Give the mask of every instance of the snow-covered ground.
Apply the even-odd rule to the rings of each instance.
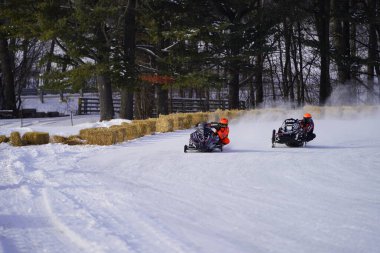
[[[210,253],[249,253],[272,252],[295,253],[316,252],[320,253],[379,252],[380,244],[380,135],[378,129],[380,118],[378,114],[371,117],[357,116],[353,119],[334,119],[327,117],[315,120],[317,138],[304,148],[271,147],[270,141],[271,131],[281,125],[282,119],[263,115],[259,118],[244,118],[231,124],[230,129],[231,144],[226,147],[223,153],[183,153],[183,146],[187,141],[191,130],[148,136],[132,141],[112,146],[72,146],[53,144],[38,146],[12,147],[7,144],[0,144],[0,252],[8,253],[59,252],[75,252]],[[96,125],[96,118],[77,118],[73,128],[68,118],[35,120],[27,127],[57,133],[72,134],[84,125]],[[1,121],[0,130],[6,133],[19,126],[17,121]],[[292,112],[286,116],[299,117],[300,112]]]

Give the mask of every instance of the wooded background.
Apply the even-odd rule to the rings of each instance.
[[[115,116],[112,100],[115,92],[121,97],[120,118],[148,118],[154,107],[158,114],[168,114],[168,97],[173,90],[181,97],[209,97],[218,94],[228,98],[228,109],[237,109],[243,96],[249,108],[277,105],[284,102],[300,107],[306,103],[324,105],[328,104],[333,90],[339,91],[342,104],[377,103],[380,98],[379,78],[380,74],[380,0],[374,0],[144,0],[38,0],[0,0],[0,109],[18,111],[21,105],[21,89],[33,86],[45,89],[71,89],[75,91],[86,88],[97,88],[100,104],[100,120],[109,120]]]

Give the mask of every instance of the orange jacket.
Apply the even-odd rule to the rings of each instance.
[[[222,127],[218,129],[217,132],[218,135],[221,140],[222,140],[228,137],[229,131],[229,127]]]

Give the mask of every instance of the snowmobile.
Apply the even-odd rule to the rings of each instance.
[[[289,147],[301,147],[305,145],[306,145],[306,134],[302,128],[301,128],[299,120],[297,119],[290,118],[285,120],[282,125],[279,129],[277,133],[276,134],[276,130],[273,130],[272,135],[272,148],[274,148],[276,143],[280,144],[284,144]]]
[[[184,145],[184,151],[185,153],[189,151],[204,152],[211,152],[217,150],[221,152],[223,151],[223,146],[220,142],[218,135],[212,130],[212,128],[216,128],[218,123],[211,123],[201,122],[203,123],[198,123],[196,127],[196,131],[190,134],[189,145]]]

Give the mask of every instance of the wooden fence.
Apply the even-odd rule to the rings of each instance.
[[[207,100],[203,99],[187,98],[177,98],[173,99],[169,99],[168,102],[169,113],[182,112],[187,112],[210,111],[214,111],[218,109],[228,109],[228,100]],[[92,98],[80,97],[78,101],[78,114],[98,114],[100,110],[99,102],[99,98]],[[114,109],[116,113],[120,113],[120,99],[113,99]],[[239,105],[239,109],[246,109],[245,102],[240,100]],[[153,116],[157,114],[155,110],[153,112]]]

